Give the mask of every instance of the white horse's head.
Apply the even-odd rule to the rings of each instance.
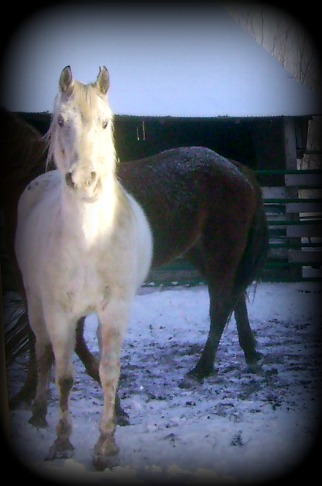
[[[56,165],[69,189],[75,191],[83,199],[90,201],[96,199],[104,185],[104,182],[109,175],[114,175],[115,167],[115,150],[113,140],[113,115],[107,99],[107,93],[109,86],[109,74],[105,67],[100,68],[96,81],[86,85],[73,79],[70,66],[66,66],[62,71],[59,82],[59,92],[55,101],[52,123],[48,133],[49,143],[49,157],[53,157]]]

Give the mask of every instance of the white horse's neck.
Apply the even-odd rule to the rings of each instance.
[[[105,69],[101,72],[96,83],[86,85],[72,80],[70,69],[66,69],[60,80],[60,91],[56,98],[52,123],[48,134],[49,146],[49,157],[52,156],[61,175],[60,203],[62,238],[66,235],[66,241],[75,243],[80,246],[91,247],[99,241],[107,238],[112,234],[117,232],[122,224],[122,215],[128,203],[127,198],[116,177],[116,156],[113,137],[113,115],[106,96],[108,85],[108,81]]]
[[[124,197],[120,190],[118,181],[114,177],[110,177],[103,181],[104,187],[99,196],[95,201],[88,202],[82,199],[62,181],[61,184],[61,215],[63,227],[63,231],[68,237],[73,239],[79,245],[83,244],[87,247],[90,247],[101,239],[106,239],[115,232],[117,213],[119,210],[120,198]]]

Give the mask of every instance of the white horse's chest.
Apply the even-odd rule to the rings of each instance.
[[[72,317],[79,317],[94,311],[106,304],[111,297],[111,292],[128,297],[141,285],[148,272],[151,261],[152,245],[150,229],[142,211],[131,197],[126,198],[123,206],[114,210],[118,201],[108,196],[98,204],[61,205],[59,182],[55,174],[40,177],[32,191],[26,191],[20,205],[21,216],[19,225],[18,246],[18,257],[24,276],[25,285],[36,298],[48,302],[52,308],[54,302]],[[41,193],[33,195],[33,190]],[[43,184],[43,189],[38,189]]]
[[[78,313],[78,309],[85,313],[94,311],[97,305],[104,304],[109,297],[109,288],[126,285],[126,273],[123,269],[126,262],[131,263],[128,257],[130,250],[129,245],[115,245],[115,239],[119,236],[101,221],[101,225],[95,220],[83,221],[83,226],[76,232],[69,230],[63,231],[58,245],[51,250],[51,259],[55,261],[55,265],[48,267],[47,281],[49,286],[53,283],[58,300],[67,311]],[[61,286],[56,284],[57,281],[62,282]],[[130,273],[133,269],[127,268]]]
[[[56,288],[57,300],[65,311],[71,314],[87,314],[96,310],[99,305],[103,305],[108,301],[109,295],[109,277],[102,272],[100,273],[99,268],[87,266],[79,268],[77,265],[70,264],[66,266],[65,280],[64,287],[60,290]]]

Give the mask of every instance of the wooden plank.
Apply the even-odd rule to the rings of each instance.
[[[322,220],[319,218],[304,218],[290,219],[280,217],[286,215],[282,215],[281,214],[279,218],[275,218],[271,220],[268,220],[268,225],[271,226],[314,226],[321,227]]]
[[[307,280],[308,281],[317,281],[321,282],[322,277],[322,273],[321,268],[318,268],[318,269],[308,266],[303,266],[302,269],[302,276],[301,280],[303,281]]]
[[[299,202],[287,203],[286,204],[286,212],[289,213],[318,213],[322,214],[321,202],[307,202],[299,200]]]
[[[273,187],[264,186],[260,189],[262,190],[262,194],[264,199],[269,198],[285,198],[287,197],[287,193],[286,188],[281,186],[277,186]]]
[[[310,264],[315,265],[313,264],[320,263],[322,266],[322,251],[311,251],[293,250],[289,250],[288,258],[290,262],[297,262],[305,264]]]
[[[322,174],[304,174],[298,173],[300,174],[286,174],[285,176],[285,180],[286,186],[302,186],[300,187],[309,186],[322,186]]]
[[[286,235],[289,237],[321,237],[322,235],[321,227],[321,223],[317,224],[295,225],[286,226]]]
[[[293,169],[261,169],[255,170],[256,174],[259,175],[267,175],[271,176],[274,175],[303,174],[318,175],[322,174],[322,170],[320,169],[300,169],[297,168]]]
[[[0,328],[0,343],[1,355],[0,357],[1,375],[2,390],[1,397],[1,415],[2,429],[4,432],[6,441],[9,440],[9,403],[8,390],[7,375],[6,362],[5,353],[6,355],[5,346],[5,337],[3,317],[4,314],[3,309],[3,298],[2,275],[2,266],[0,260]]]
[[[288,170],[293,169],[297,169],[297,153],[296,146],[297,148],[296,133],[296,123],[294,117],[283,117],[283,126],[284,130],[283,139],[284,145],[285,167]]]

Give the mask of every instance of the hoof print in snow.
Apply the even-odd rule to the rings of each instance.
[[[244,441],[243,443],[242,434],[240,430],[239,432],[234,435],[231,441],[231,445],[240,447],[245,445]]]

